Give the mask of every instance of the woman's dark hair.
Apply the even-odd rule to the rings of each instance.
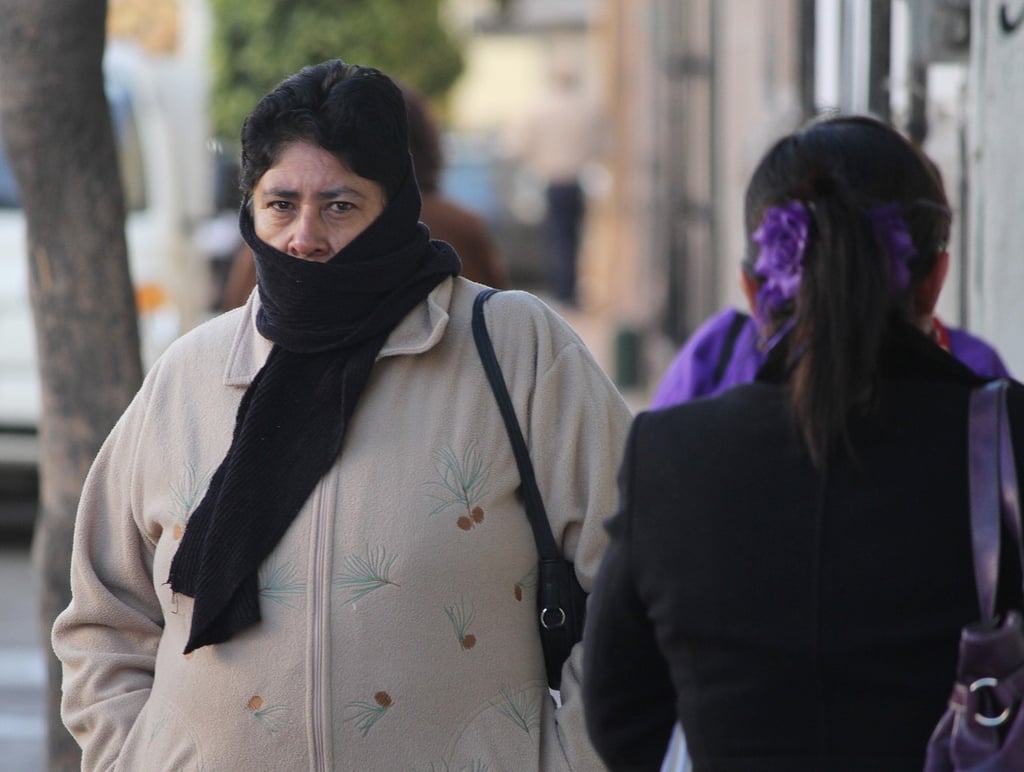
[[[935,164],[897,131],[876,119],[860,116],[840,116],[816,122],[778,141],[759,163],[748,186],[744,205],[748,246],[743,268],[753,279],[760,280],[754,267],[759,248],[752,238],[768,208],[799,201],[809,214],[809,228],[797,296],[770,319],[760,320],[772,331],[791,323],[786,349],[792,367],[790,405],[792,417],[816,464],[824,465],[837,441],[848,447],[847,422],[852,410],[868,407],[875,391],[879,356],[886,331],[898,316],[910,317],[912,288],[931,272],[949,237],[950,217],[947,199]],[[910,286],[900,291],[892,288],[890,257],[877,241],[867,213],[895,204],[909,231],[916,254],[909,261]]]
[[[330,152],[356,174],[381,184],[389,201],[399,188],[410,168],[406,109],[401,91],[391,79],[376,69],[332,60],[305,68],[283,81],[259,101],[242,125],[240,189],[245,204],[250,202],[255,186],[264,173],[273,165],[286,145],[296,141],[310,142]]]
[[[435,193],[439,186],[439,178],[444,162],[440,131],[425,97],[420,93],[409,87],[402,85],[402,92],[407,106],[409,146],[418,184],[421,191],[427,193]]]

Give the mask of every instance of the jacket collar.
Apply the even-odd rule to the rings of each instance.
[[[972,387],[985,383],[989,379],[977,375],[973,371],[911,324],[901,319],[893,319],[884,338],[879,356],[878,372],[881,379],[923,379],[959,382]],[[770,353],[756,375],[757,382],[782,383],[789,379],[792,368],[787,363],[787,340],[783,339]]]
[[[447,327],[454,278],[448,278],[441,282],[428,296],[393,329],[377,357],[378,360],[389,356],[410,355],[422,353],[431,349],[440,341]],[[247,387],[265,362],[273,346],[272,342],[260,335],[256,328],[256,314],[260,306],[259,292],[254,290],[243,308],[227,359],[223,377],[225,385]]]

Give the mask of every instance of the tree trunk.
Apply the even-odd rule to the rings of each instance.
[[[40,504],[33,549],[40,599],[40,627],[47,652],[52,619],[71,600],[68,579],[74,515],[84,478],[99,446],[138,387],[142,376],[135,306],[129,274],[125,236],[125,208],[101,66],[105,40],[106,0],[0,0],[0,116],[4,139],[26,215],[30,285],[42,389],[42,415],[40,425]],[[48,753],[50,770],[79,769],[79,751],[59,719],[60,666],[51,654],[48,663]]]

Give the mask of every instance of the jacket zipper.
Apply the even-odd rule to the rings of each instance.
[[[323,499],[322,484],[316,494],[312,525],[314,563],[313,567],[311,600],[312,604],[311,669],[311,700],[312,768],[319,771],[328,772],[327,756],[326,752],[323,701],[324,689],[323,676],[326,669],[323,662],[325,633],[324,626],[326,617],[325,604],[325,575],[327,563],[327,540],[324,536]]]

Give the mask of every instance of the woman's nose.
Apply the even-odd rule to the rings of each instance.
[[[318,211],[310,208],[301,208],[293,223],[294,227],[288,246],[288,253],[293,256],[309,260],[318,260],[330,257],[325,228]]]

